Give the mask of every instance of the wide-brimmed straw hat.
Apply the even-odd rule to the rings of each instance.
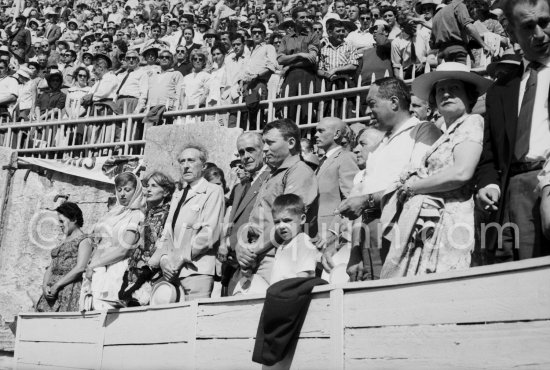
[[[419,0],[415,5],[415,9],[416,13],[421,14],[421,6],[424,5],[433,5],[434,7],[434,9],[443,2],[440,1],[442,0]]]
[[[160,281],[154,285],[151,294],[150,302],[150,306],[154,306],[175,303],[179,301],[180,295],[179,289],[177,289],[175,285],[169,282],[165,281]]]
[[[492,83],[492,81],[470,71],[470,68],[464,64],[455,62],[447,62],[439,65],[436,70],[417,77],[412,83],[412,93],[416,96],[424,100],[428,100],[433,87],[437,82],[445,80],[459,80],[474,85],[480,95],[485,93]]]

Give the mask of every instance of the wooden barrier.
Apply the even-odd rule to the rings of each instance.
[[[283,362],[272,367],[278,369],[377,369],[541,369],[550,367],[550,256],[513,263],[473,268],[467,271],[417,277],[317,287],[296,347]],[[133,308],[90,313],[26,314],[19,315],[15,355],[17,369],[257,369],[261,366],[251,361],[254,340],[263,302],[262,296],[210,299],[156,307]]]

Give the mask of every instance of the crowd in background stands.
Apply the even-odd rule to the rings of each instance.
[[[235,0],[171,1],[134,0],[113,2],[89,0],[49,1],[26,0],[20,1],[3,0],[0,21],[0,75],[0,115],[18,120],[45,119],[53,117],[75,118],[84,115],[89,107],[97,107],[111,114],[152,112],[232,104],[242,99],[251,108],[257,101],[286,94],[292,96],[321,91],[369,84],[374,80],[389,75],[407,79],[424,73],[426,64],[434,68],[444,60],[465,63],[469,59],[473,67],[515,51],[503,26],[502,10],[490,0],[382,0],[309,0],[239,1]],[[225,123],[231,126],[238,124],[232,119]],[[296,117],[291,106],[288,117]]]

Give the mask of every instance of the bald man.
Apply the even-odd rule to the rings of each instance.
[[[269,171],[264,171],[263,150],[263,144],[262,137],[259,133],[251,132],[245,132],[238,137],[237,142],[237,148],[243,169],[247,172],[248,176],[235,186],[230,196],[231,208],[228,222],[230,226],[227,230],[225,242],[231,256],[234,251],[238,264],[243,267],[248,267],[255,261],[257,256],[248,249],[243,247],[239,241],[239,234],[242,237],[243,233],[238,234],[240,229],[247,224],[259,190],[266,176],[269,175]],[[230,268],[224,269],[222,284],[226,288],[229,284],[229,279],[235,270]],[[229,290],[228,295],[233,294]],[[234,263],[232,267],[236,267]],[[226,292],[225,288],[222,292]]]
[[[342,148],[341,143],[347,131],[347,124],[339,118],[332,117],[322,118],[317,127],[315,137],[318,148],[321,148],[326,154],[320,159],[320,164],[316,172],[319,186],[319,202],[318,221],[320,237],[326,241],[334,241],[336,235],[331,230],[337,230],[337,224],[340,224],[340,216],[335,216],[334,211],[342,201],[348,197],[353,186],[353,180],[356,174],[359,170],[356,160],[355,155],[351,152]]]

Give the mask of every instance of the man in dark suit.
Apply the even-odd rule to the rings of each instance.
[[[548,104],[550,81],[550,26],[547,21],[550,17],[550,0],[508,0],[504,2],[503,9],[509,22],[511,35],[521,47],[524,53],[523,63],[516,72],[496,82],[487,93],[486,107],[487,111],[483,151],[478,170],[478,204],[486,212],[491,212],[498,225],[492,224],[482,226],[481,230],[489,263],[502,262],[541,256],[550,254],[549,243],[542,234],[540,216],[540,197],[535,190],[537,186],[537,176],[544,162],[546,152],[550,147],[550,133]]]
[[[232,194],[232,207],[229,218],[229,227],[226,234],[226,238],[228,249],[235,253],[237,261],[241,266],[247,266],[253,263],[257,256],[247,248],[243,248],[238,240],[246,239],[246,233],[242,226],[247,224],[259,190],[263,182],[269,171],[264,171],[263,150],[262,152],[263,144],[261,135],[253,132],[247,132],[238,137],[237,144],[237,149],[244,169],[249,175],[234,187]],[[224,281],[227,285],[229,279],[235,270],[226,265],[224,269]]]

